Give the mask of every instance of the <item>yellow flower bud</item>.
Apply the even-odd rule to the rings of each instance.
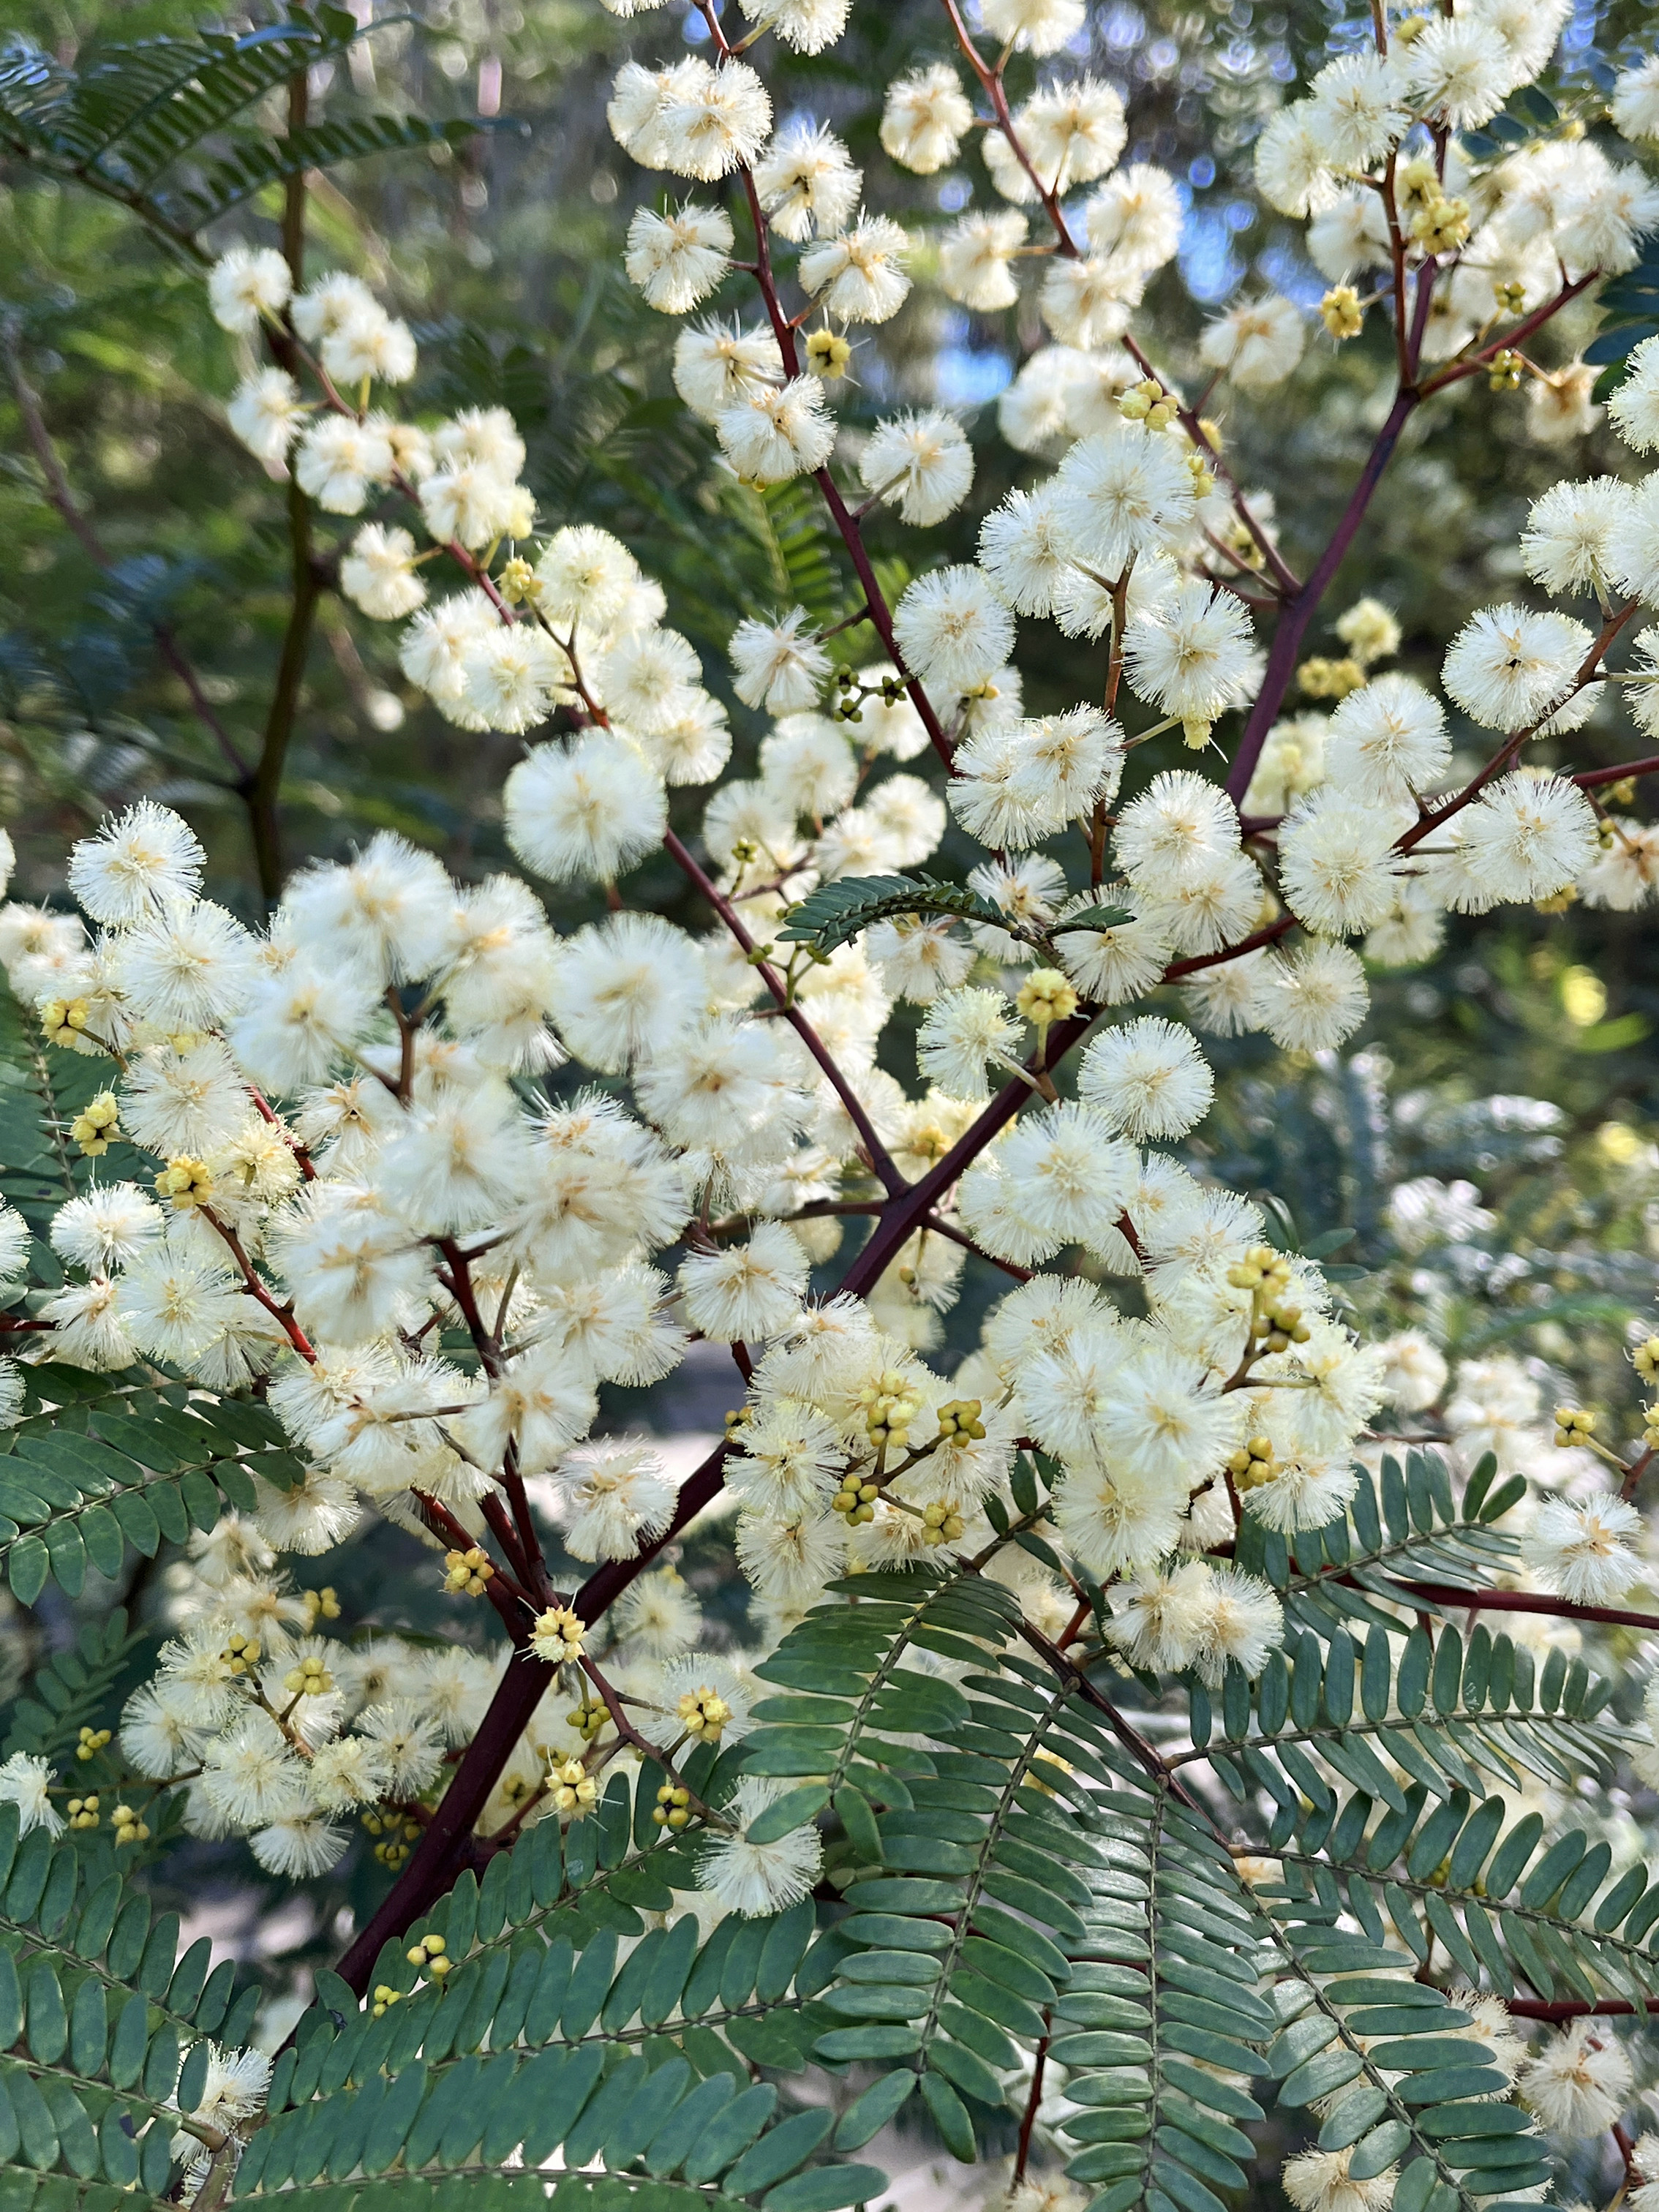
[[[157,1194],[183,1212],[205,1204],[213,1194],[213,1180],[204,1163],[181,1154],[168,1160],[167,1165],[154,1181]]]
[[[1069,1019],[1078,1008],[1078,994],[1068,978],[1060,970],[1043,968],[1030,970],[1015,999],[1017,1011],[1042,1031],[1054,1023]]]
[[[852,356],[852,348],[847,338],[827,329],[821,329],[810,333],[805,349],[807,369],[824,381],[838,380],[848,374]]]

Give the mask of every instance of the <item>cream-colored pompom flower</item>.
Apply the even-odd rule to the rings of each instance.
[[[781,386],[758,386],[734,398],[715,418],[716,433],[726,458],[739,477],[757,484],[782,483],[823,466],[834,447],[837,428],[823,399],[822,384],[815,376],[798,376]]]
[[[233,246],[216,262],[208,276],[209,301],[216,321],[226,331],[240,335],[257,331],[262,319],[277,317],[289,302],[294,286],[289,264],[282,253],[270,247]]]
[[[953,161],[960,141],[973,126],[973,110],[956,71],[945,63],[936,63],[896,81],[887,88],[880,130],[881,144],[890,158],[917,174],[933,174]]]
[[[830,314],[848,323],[879,324],[889,320],[903,303],[911,286],[905,267],[911,249],[909,238],[901,225],[889,217],[866,214],[848,228],[804,249],[798,267],[801,284]]]
[[[763,1815],[784,1796],[788,1785],[762,1776],[742,1778],[729,1808],[731,1832],[714,1832],[701,1850],[697,1881],[725,1911],[749,1919],[777,1914],[810,1893],[822,1862],[823,1843],[817,1829],[810,1824],[792,1828],[773,1839],[755,1843],[750,1834]]]
[[[1521,2098],[1551,2135],[1576,2142],[1606,2131],[1620,2117],[1632,2087],[1633,2070],[1628,2053],[1607,2023],[1592,2018],[1574,2021],[1546,2039],[1540,2050],[1522,2066],[1517,2086]]]
[[[849,221],[858,205],[863,178],[842,143],[825,127],[799,123],[789,125],[775,138],[755,167],[756,188],[772,228],[779,235],[795,243],[837,232]]]
[[[787,44],[800,53],[817,54],[837,42],[845,27],[852,0],[740,0],[744,15],[757,25],[772,30]]]
[[[988,575],[978,568],[958,566],[933,571],[907,587],[894,614],[894,632],[908,665],[923,681],[945,694],[969,692],[987,681],[1008,659],[1014,636],[1013,618]]]
[[[860,473],[867,490],[884,502],[894,504],[904,522],[924,526],[938,523],[962,502],[972,487],[974,455],[959,422],[937,409],[886,419],[876,425],[860,457]]]
[[[1621,135],[1634,144],[1659,138],[1659,57],[1649,56],[1620,74],[1615,82],[1609,104],[1609,115]]]
[[[404,529],[370,524],[361,529],[340,562],[340,588],[365,614],[380,620],[395,619],[411,613],[425,602],[427,588],[414,566],[417,549],[411,535]]]
[[[1563,615],[1506,605],[1480,611],[1457,634],[1446,656],[1442,674],[1449,695],[1476,720],[1489,727],[1510,732],[1540,720],[1553,702],[1559,708],[1571,696],[1580,666],[1592,640],[1587,627]],[[1557,726],[1573,727],[1577,722],[1569,720]]]
[[[1085,20],[1085,0],[981,0],[980,14],[986,32],[1000,42],[1040,57],[1055,52],[1074,36]]]
[[[665,102],[661,117],[661,165],[683,176],[707,183],[719,180],[741,164],[752,164],[768,138],[772,121],[771,100],[761,79],[746,63],[725,58],[718,68],[707,69],[674,87]]]
[[[1026,240],[1028,219],[1016,210],[963,215],[940,239],[939,246],[939,283],[949,297],[975,311],[988,313],[1012,306],[1019,296],[1011,258]]]
[[[241,382],[225,410],[229,427],[240,443],[268,468],[278,469],[307,415],[297,382],[282,368],[269,367]]]
[[[733,243],[733,231],[729,217],[719,209],[689,202],[676,214],[663,217],[647,207],[638,210],[630,222],[623,267],[651,306],[666,313],[680,314],[700,304],[720,284],[726,270]]]
[[[1079,1071],[1079,1096],[1103,1113],[1111,1125],[1137,1142],[1182,1136],[1205,1117],[1213,1096],[1214,1084],[1211,1069],[1189,1031],[1159,1017],[1144,1017],[1104,1030],[1086,1049]]]
[[[1206,327],[1200,343],[1200,356],[1207,365],[1227,373],[1240,388],[1251,391],[1269,388],[1287,378],[1301,359],[1307,330],[1299,309],[1282,295],[1271,294],[1230,310]]]
[[[779,622],[768,623],[750,617],[739,624],[731,638],[729,649],[736,691],[744,702],[776,714],[791,714],[815,705],[830,676],[831,665],[828,653],[813,637],[805,610],[797,606]]]
[[[551,881],[610,880],[659,842],[666,818],[664,788],[637,746],[618,732],[593,731],[567,745],[555,742],[538,747],[509,775],[504,793],[508,842],[526,866]]]
[[[1603,1496],[1576,1504],[1562,1497],[1542,1500],[1522,1540],[1522,1557],[1543,1585],[1576,1604],[1605,1606],[1616,1603],[1641,1571],[1638,1555],[1629,1548],[1629,1541],[1641,1534],[1642,1519],[1632,1506],[1616,1496]]]

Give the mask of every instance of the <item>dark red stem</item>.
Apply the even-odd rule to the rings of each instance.
[[[517,1646],[473,1741],[468,1745],[424,1835],[388,1894],[340,1961],[337,1972],[360,1996],[366,1990],[383,1944],[405,1933],[451,1885],[468,1846],[471,1832],[554,1673],[549,1664]],[[680,1489],[674,1514],[665,1529],[628,1561],[606,1563],[594,1572],[571,1599],[571,1607],[585,1621],[594,1622],[641,1570],[720,1492],[726,1445],[722,1443]]]
[[[1334,531],[1304,584],[1285,605],[1273,634],[1262,684],[1228,775],[1226,787],[1237,805],[1241,805],[1268,732],[1279,713],[1296,668],[1305,633],[1358,532],[1404,427],[1419,398],[1415,391],[1398,392]]]
[[[831,1085],[858,1133],[872,1170],[890,1194],[904,1190],[904,1183],[854,1091],[799,1006],[790,1003],[786,984],[769,962],[757,962],[757,971],[778,1007]],[[740,947],[748,954],[756,951],[756,942],[730,901],[720,890],[678,836],[671,830],[665,831],[665,848],[715,910]]]
[[[1659,754],[1620,765],[1583,772],[1572,776],[1570,780],[1582,789],[1589,789],[1619,782],[1627,778],[1633,778],[1659,772]]]
[[[1498,1590],[1465,1590],[1455,1585],[1401,1580],[1394,1583],[1405,1598],[1421,1597],[1449,1608],[1525,1613],[1659,1631],[1659,1615],[1623,1609],[1577,1604],[1564,1598],[1539,1594]]]

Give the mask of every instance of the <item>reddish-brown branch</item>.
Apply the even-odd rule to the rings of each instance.
[[[904,681],[905,689],[923,724],[934,752],[948,771],[953,772],[953,749],[922,684],[908,671],[893,629],[891,617],[865,547],[860,524],[847,506],[827,466],[815,472],[815,478],[866,594],[869,617],[881,639],[884,649]]]
[[[864,1146],[870,1165],[890,1194],[904,1190],[904,1181],[884,1147],[857,1094],[799,1007],[790,1003],[787,985],[769,962],[757,961],[757,972],[788,1022],[836,1091]],[[671,830],[665,832],[664,847],[714,909],[746,955],[756,951],[756,942],[732,903],[717,887],[678,836]]]
[[[1659,772],[1659,754],[1616,766],[1581,772],[1571,777],[1571,781],[1583,789],[1588,790],[1617,783],[1629,778],[1636,778]]]
[[[1394,307],[1394,324],[1398,384],[1402,388],[1412,380],[1407,302],[1407,295],[1405,243],[1399,220],[1396,189],[1397,152],[1390,149],[1381,187],[1390,249],[1390,285]]]
[[[1055,234],[1059,252],[1068,258],[1080,258],[1080,251],[1065,221],[1057,185],[1045,186],[1014,126],[1000,70],[988,65],[977,50],[955,0],[943,0],[945,12],[958,45],[993,110],[997,129],[1006,140],[1038,197]]]
[[[493,1376],[500,1372],[499,1352],[483,1321],[471,1282],[468,1260],[453,1237],[435,1240],[449,1271],[444,1281],[456,1304],[486,1372]]]
[[[549,1589],[544,1557],[535,1528],[520,1470],[516,1441],[510,1438],[505,1450],[500,1483],[513,1511],[510,1523],[498,1499],[487,1498],[482,1502],[483,1512],[506,1556],[538,1602],[546,1596]],[[454,1238],[436,1240],[448,1272],[441,1277],[460,1312],[486,1375],[494,1377],[501,1374],[501,1353],[498,1341],[483,1317],[471,1279],[469,1257]],[[404,1024],[405,1061],[410,1056],[414,1025]]]
[[[1235,944],[1213,953],[1193,956],[1171,963],[1164,971],[1162,981],[1167,983],[1179,981],[1182,977],[1225,963],[1277,941],[1299,926],[1297,917],[1287,913]]]
[[[514,1587],[526,1603],[533,1603],[529,1587],[534,1581],[535,1560],[526,1556],[519,1531],[500,1497],[485,1493],[479,1502],[485,1522],[517,1579]]]
[[[501,1619],[509,1636],[515,1643],[524,1629],[526,1618],[534,1619],[537,1607],[520,1583],[506,1570],[495,1568],[485,1580],[483,1593]],[[410,1492],[428,1528],[453,1551],[464,1553],[475,1548],[475,1539],[441,1501],[416,1487]],[[492,1500],[485,1500],[485,1518],[489,1519]]]
[[[1633,1498],[1642,1476],[1652,1462],[1656,1447],[1650,1443],[1626,1468],[1620,1487],[1620,1498],[1626,1501]]]
[[[315,1363],[316,1354],[291,1311],[279,1303],[259,1277],[234,1231],[207,1206],[198,1208],[203,1218],[219,1234],[242,1276],[245,1292],[252,1297],[282,1328],[295,1352],[310,1364]]]
[[[1178,418],[1191,441],[1216,476],[1225,483],[1234,511],[1261,554],[1272,578],[1285,598],[1292,597],[1304,588],[1251,509],[1197,410],[1177,398]],[[1161,384],[1163,380],[1132,334],[1126,334],[1122,343],[1146,375]]]
[[[677,1787],[685,1791],[688,1809],[712,1826],[728,1833],[734,1832],[731,1820],[717,1812],[684,1783],[662,1745],[653,1743],[636,1728],[628,1716],[620,1695],[592,1660],[584,1655],[580,1662],[582,1672],[598,1691],[619,1739],[637,1752],[643,1759],[654,1761],[665,1770]]]
[[[1227,790],[1241,805],[1268,732],[1281,710],[1309,626],[1352,543],[1411,413],[1424,398],[1462,377],[1478,373],[1490,354],[1542,326],[1593,277],[1571,284],[1475,358],[1419,385],[1415,382],[1437,266],[1431,257],[1419,269],[1398,392],[1335,529],[1306,581],[1288,601],[1275,629],[1261,685],[1227,779]]]
[[[1237,805],[1242,805],[1267,734],[1280,711],[1300,654],[1304,636],[1358,530],[1419,395],[1408,389],[1398,392],[1332,536],[1305,582],[1286,601],[1273,634],[1262,683],[1228,775],[1226,787]]]
[[[509,1438],[504,1453],[501,1481],[510,1504],[525,1565],[526,1578],[539,1600],[546,1599],[550,1588],[545,1560],[530,1506],[528,1496],[520,1463],[519,1446],[516,1438]]]
[[[1396,850],[1408,853],[1430,835],[1474,802],[1482,790],[1512,764],[1526,744],[1548,720],[1593,678],[1602,658],[1624,629],[1641,611],[1640,601],[1634,599],[1609,617],[1578,666],[1573,681],[1562,696],[1553,700],[1544,714],[1510,735],[1475,777],[1443,805],[1428,811],[1397,841]]]
[[[248,1094],[257,1113],[267,1124],[278,1131],[296,1161],[302,1180],[309,1182],[316,1179],[316,1170],[308,1150],[294,1137],[256,1085],[248,1085]]]
[[[1036,2043],[1030,2084],[1021,2122],[1012,2180],[1016,2188],[1024,2180],[1037,2113],[1044,2087],[1048,2037],[1045,2034]]]
[[[1659,1631],[1659,1615],[1629,1610],[1577,1604],[1565,1599],[1541,1594],[1489,1589],[1465,1590],[1455,1585],[1390,1578],[1403,1603],[1422,1598],[1450,1609],[1486,1610],[1541,1614],[1578,1621],[1590,1621]]]
[[[383,1943],[404,1933],[450,1886],[468,1849],[472,1828],[554,1674],[552,1667],[515,1643],[505,1673],[473,1740],[466,1747],[425,1834],[380,1905],[349,1948],[337,1971],[360,1996],[367,1987]],[[673,1514],[665,1528],[627,1561],[605,1563],[573,1595],[570,1607],[588,1623],[597,1620],[634,1578],[719,1493],[726,1446],[722,1442],[681,1488]]]
[[[847,507],[827,466],[812,472],[866,594],[866,605],[857,619],[868,618],[877,630],[887,654],[899,672],[933,747],[948,770],[951,764],[951,748],[923,685],[907,671],[893,631],[890,613],[864,546],[859,520]],[[747,265],[754,274],[779,350],[785,376],[793,380],[800,371],[795,320],[786,313],[779,294],[769,252],[769,230],[751,169],[744,165],[735,172],[743,189],[756,241],[756,261]],[[705,0],[697,0],[719,56],[725,59],[733,53],[714,9]]]
[[[1083,1668],[1030,1623],[1022,1622],[1017,1633],[1063,1683],[1104,1717],[1121,1742],[1149,1776],[1167,1786],[1174,1800],[1212,1826],[1206,1808],[1110,1699],[1094,1685]]]
[[[920,1224],[965,1170],[1034,1093],[1029,1083],[1017,1077],[1003,1088],[953,1147],[920,1180],[890,1201],[871,1237],[856,1257],[840,1286],[845,1295],[866,1296]],[[1048,1033],[1048,1066],[1054,1066],[1088,1030],[1092,1017],[1079,1017],[1053,1026]]]
[[[1560,312],[1562,308],[1598,279],[1599,270],[1565,285],[1559,293],[1523,318],[1508,331],[1491,340],[1474,354],[1454,362],[1420,385],[1419,396],[1425,398],[1481,372],[1499,352],[1516,349]]]
[[[971,1237],[939,1214],[929,1212],[921,1225],[927,1231],[939,1235],[1020,1282],[1026,1282],[1033,1279],[1033,1272],[1013,1262],[987,1251]]]

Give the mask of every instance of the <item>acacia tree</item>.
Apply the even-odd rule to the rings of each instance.
[[[0,2154],[19,2202],[461,2191],[833,2211],[879,2197],[882,2171],[848,2156],[919,2100],[964,2160],[1008,2113],[1024,2188],[1053,2167],[1099,2211],[1210,2212],[1248,2186],[1271,2102],[1307,2118],[1283,2186],[1301,2212],[1526,2201],[1557,2151],[1605,2136],[1623,2192],[1659,2186],[1659,2142],[1635,2139],[1634,2055],[1612,2023],[1644,2012],[1659,1883],[1564,1823],[1577,1778],[1659,1755],[1609,1720],[1613,1682],[1512,1621],[1659,1626],[1629,1591],[1656,1418],[1636,1442],[1563,1405],[1541,1499],[1514,1467],[1530,1408],[1449,1399],[1445,1360],[1426,1336],[1363,1344],[1340,1318],[1340,1288],[1265,1207],[1167,1149],[1203,1121],[1213,1079],[1195,1030],[1328,1054],[1367,1003],[1365,963],[1409,964],[1437,945],[1446,913],[1512,902],[1640,908],[1654,835],[1607,788],[1659,763],[1573,769],[1570,742],[1610,688],[1643,729],[1658,661],[1652,491],[1630,481],[1564,482],[1539,501],[1520,548],[1540,595],[1595,599],[1594,626],[1552,606],[1486,610],[1454,641],[1449,699],[1487,757],[1455,771],[1446,705],[1425,684],[1380,670],[1400,642],[1388,609],[1364,597],[1334,616],[1343,657],[1304,647],[1408,419],[1476,378],[1532,386],[1546,430],[1582,423],[1595,364],[1547,370],[1533,341],[1575,298],[1648,296],[1640,246],[1659,199],[1611,130],[1659,132],[1658,64],[1564,115],[1534,88],[1557,15],[1483,6],[1392,19],[1324,69],[1260,142],[1264,194],[1308,224],[1334,343],[1380,325],[1378,436],[1329,543],[1300,575],[1206,411],[1289,377],[1306,343],[1300,310],[1255,297],[1219,317],[1178,373],[1134,333],[1180,228],[1172,179],[1131,163],[1121,100],[1061,66],[1013,105],[1007,72],[1066,46],[1081,0],[946,0],[940,43],[889,88],[882,143],[927,176],[975,132],[1000,205],[961,214],[927,264],[976,312],[1013,307],[1027,264],[1051,343],[1023,368],[1000,412],[1006,435],[1051,467],[984,517],[979,560],[888,590],[866,532],[890,511],[920,531],[969,498],[976,468],[961,424],[941,410],[880,422],[854,453],[833,407],[867,333],[892,319],[925,246],[824,127],[772,115],[763,33],[810,52],[833,44],[847,0],[764,0],[737,40],[711,4],[707,56],[622,70],[610,109],[641,164],[706,189],[641,207],[627,273],[686,325],[675,381],[746,485],[811,479],[846,556],[844,605],[755,608],[731,641],[736,698],[769,719],[756,777],[661,589],[614,537],[538,514],[509,414],[475,409],[434,423],[394,411],[416,364],[408,329],[349,275],[305,268],[301,185],[281,246],[237,246],[208,275],[207,303],[247,353],[232,426],[286,477],[294,610],[270,727],[289,727],[317,583],[313,532],[359,515],[338,579],[365,616],[400,623],[404,673],[463,729],[539,734],[507,779],[507,837],[528,877],[604,887],[609,916],[562,937],[522,876],[458,885],[432,857],[385,833],[351,862],[290,877],[262,933],[202,896],[203,853],[186,823],[144,801],[75,849],[75,910],[0,913],[18,1137],[2,1218],[11,1424],[0,1504],[13,1594],[183,1545],[147,1679],[102,1723],[130,1650],[125,1618],[92,1627],[18,1712],[3,1797]],[[258,1994],[152,1917],[143,1871],[191,1837],[244,1838],[269,1872],[313,1880],[342,1861],[356,1819],[390,1875],[380,1901],[272,2065],[247,2046]],[[360,1631],[283,1563],[412,1531],[432,1547],[434,1586],[479,1601],[500,1633],[489,1652]],[[744,1403],[677,1488],[608,1395],[669,1375],[694,1337],[729,1347]],[[751,1592],[752,1654],[706,1650],[696,1600],[665,1555],[723,1492]],[[1012,661],[1017,622],[1052,623],[1098,647],[1096,699],[1028,716]],[[1612,417],[1633,453],[1659,445],[1659,342],[1616,338]],[[947,1379],[927,1358],[972,1266],[1000,1278],[979,1347]],[[665,853],[709,915],[702,937],[630,901],[629,876]],[[85,89],[30,109],[32,159],[77,155]],[[954,820],[986,855],[960,884],[921,873]],[[896,1006],[921,1009],[908,1086],[877,1057]],[[281,748],[248,787],[268,877]],[[1128,756],[1164,736],[1191,752],[1122,797]],[[713,786],[694,836],[670,826],[669,793]],[[1283,714],[1292,681],[1338,703],[1312,726]]]

